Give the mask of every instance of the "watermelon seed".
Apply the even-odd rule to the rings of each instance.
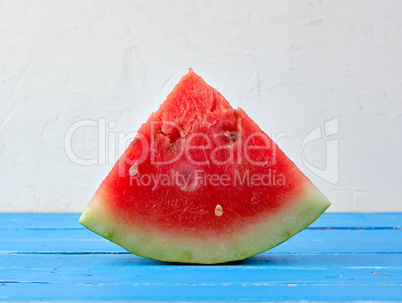
[[[232,131],[226,130],[225,133],[226,136],[232,144],[234,142],[237,140],[238,132],[236,131]]]
[[[217,216],[221,216],[223,215],[223,211],[222,207],[218,204],[215,209],[215,215]]]
[[[179,129],[176,128],[179,127],[175,125],[166,131],[162,131],[162,128],[159,128],[159,132],[164,136],[168,138],[169,142],[172,144],[174,143],[183,136],[183,132],[181,128]]]
[[[129,172],[130,176],[133,176],[137,174],[138,172],[138,165],[135,163],[131,168],[130,166]]]

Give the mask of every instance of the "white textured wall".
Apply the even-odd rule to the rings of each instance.
[[[209,83],[215,87],[235,106],[240,106],[269,134],[287,133],[278,142],[281,147],[333,202],[331,211],[402,211],[402,1],[290,1],[66,1],[0,1],[0,211],[82,211],[113,163],[85,166],[77,165],[65,155],[64,139],[67,129],[76,122],[85,119],[110,122],[106,135],[135,131],[151,112],[155,111],[182,75],[191,67]],[[339,183],[332,184],[317,176],[303,163],[301,149],[303,139],[315,128],[337,117],[340,129],[335,137],[339,144]],[[95,127],[82,127],[73,134],[73,150],[79,157],[94,158],[98,152],[98,133]],[[316,140],[305,147],[305,161],[322,169],[325,163],[325,140]],[[105,162],[115,161],[115,155],[108,150]]]

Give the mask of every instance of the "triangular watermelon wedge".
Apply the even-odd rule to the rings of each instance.
[[[331,205],[328,200],[241,108],[234,110],[221,94],[207,84],[191,70],[182,78],[156,113],[152,114],[96,192],[79,221],[84,226],[137,255],[164,261],[214,264],[244,259],[276,246],[302,230],[318,218]]]

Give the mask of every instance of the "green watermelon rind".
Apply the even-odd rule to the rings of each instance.
[[[115,219],[105,207],[106,203],[96,196],[92,200],[78,221],[92,231],[122,247],[135,255],[162,261],[187,263],[214,264],[242,260],[269,250],[287,240],[304,229],[318,219],[331,204],[328,200],[315,186],[310,183],[304,193],[293,201],[285,201],[284,205],[288,205],[265,221],[260,220],[242,229],[240,233],[233,236],[230,241],[218,242],[214,239],[209,240],[170,238],[162,233],[159,235],[149,234],[134,230]]]

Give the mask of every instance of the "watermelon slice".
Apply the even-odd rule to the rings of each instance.
[[[137,255],[164,261],[213,264],[245,259],[274,247],[298,233],[318,218],[331,205],[328,200],[241,108],[234,110],[225,98],[191,70],[182,78],[156,113],[151,114],[147,122],[141,126],[136,137],[100,186],[79,220],[87,228]]]

